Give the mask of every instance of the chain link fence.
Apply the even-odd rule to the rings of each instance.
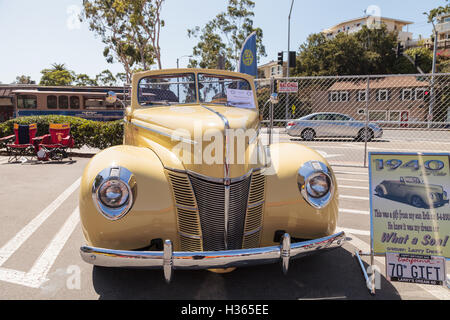
[[[316,149],[333,164],[367,166],[367,155],[369,151],[430,152],[450,152],[450,74],[419,74],[411,75],[308,77],[256,79],[259,107],[263,117],[264,128],[262,132],[267,141],[296,141]],[[273,104],[269,98],[276,91],[279,102]]]

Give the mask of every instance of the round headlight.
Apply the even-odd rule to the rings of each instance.
[[[99,197],[102,203],[107,206],[113,208],[117,208],[122,206],[128,201],[129,193],[127,187],[122,181],[118,180],[109,180],[104,183],[99,189]]]
[[[115,167],[106,168],[99,173],[94,180],[92,187],[92,195],[94,203],[99,212],[106,218],[110,220],[118,220],[125,216],[131,209],[136,199],[137,191],[136,178],[128,169],[118,166],[113,166]]]
[[[325,207],[331,200],[334,194],[334,182],[333,182],[331,169],[323,162],[313,160],[305,163],[299,168],[297,176],[297,182],[299,190],[305,201],[315,208],[320,209]]]
[[[325,174],[323,173],[316,173],[311,176],[308,181],[306,185],[306,187],[308,194],[312,197],[316,198],[320,198],[327,194],[329,192],[331,184],[330,178]]]

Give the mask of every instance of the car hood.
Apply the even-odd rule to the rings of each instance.
[[[223,178],[227,176],[231,178],[243,176],[252,168],[261,167],[258,163],[248,163],[249,157],[260,148],[256,145],[259,126],[258,112],[254,109],[249,109],[205,104],[203,105],[175,106],[166,106],[138,109],[134,111],[131,122],[137,125],[139,131],[138,136],[148,137],[148,139],[139,139],[138,145],[144,145],[148,142],[156,142],[168,149],[181,160],[185,169],[210,177]],[[228,149],[228,157],[226,157],[225,138],[226,132],[230,141]],[[225,163],[229,163],[227,171],[223,168]],[[241,145],[239,139],[244,139]]]

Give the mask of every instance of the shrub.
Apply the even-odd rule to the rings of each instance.
[[[47,134],[49,131],[49,123],[68,123],[71,127],[71,133],[75,141],[75,148],[79,148],[84,145],[88,147],[103,149],[111,146],[123,144],[123,124],[122,120],[107,122],[92,121],[77,117],[54,115],[47,115],[45,116],[29,116],[12,119],[0,124],[0,137],[2,137],[14,134],[14,123],[23,124],[29,124],[36,123],[38,130],[36,136],[41,136]]]

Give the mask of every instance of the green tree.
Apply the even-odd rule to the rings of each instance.
[[[86,74],[78,74],[76,75],[75,84],[77,86],[97,86],[98,84],[96,80],[91,78]]]
[[[253,27],[253,22],[255,2],[250,0],[228,0],[228,5],[226,11],[220,13],[206,24],[202,29],[197,26],[192,29],[188,29],[188,36],[199,39],[197,44],[193,49],[193,58],[190,60],[189,67],[216,68],[218,64],[218,57],[223,56],[225,69],[232,70],[236,70],[238,65],[240,52],[242,46],[245,40],[252,32],[256,32],[257,36],[257,59],[259,60],[261,56],[266,56],[265,48],[262,43],[263,33],[262,29]]]
[[[96,76],[96,81],[99,85],[108,86],[115,86],[117,82],[117,80],[111,72],[112,71],[106,70],[105,70]]]
[[[90,30],[100,36],[105,46],[103,53],[108,63],[119,62],[123,65],[125,73],[127,77],[127,82],[131,82],[132,66],[137,64],[146,71],[154,62],[155,57],[159,68],[161,68],[160,39],[160,29],[164,26],[164,22],[161,18],[161,11],[163,0],[85,0],[83,3],[83,10],[80,20],[88,21]]]
[[[328,39],[324,34],[320,33],[310,35],[305,43],[300,45],[299,52],[297,58],[297,65],[292,75],[315,76],[348,75],[383,74],[396,73],[416,73],[412,64],[404,57],[397,58],[395,52],[397,45],[397,33],[388,31],[384,24],[379,28],[369,28],[365,26],[358,32],[352,34],[342,33],[337,34],[334,38]]]
[[[20,75],[22,76],[17,76],[15,81],[14,84],[34,84],[36,83],[33,79],[32,81],[30,76]]]
[[[42,76],[39,84],[45,86],[68,86],[72,84],[76,78],[76,76],[74,72],[66,68],[65,64],[60,64],[54,63],[50,69],[45,69],[41,71]]]

